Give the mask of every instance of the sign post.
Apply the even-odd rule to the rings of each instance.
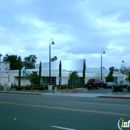
[[[60,89],[61,91],[61,87],[62,77],[59,77],[60,87]]]
[[[24,83],[24,88],[25,86],[25,81],[26,73],[26,69],[24,67],[23,71]]]

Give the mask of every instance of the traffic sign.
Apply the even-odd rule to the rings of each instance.
[[[43,85],[44,83],[44,81],[42,77],[40,80],[40,84]]]
[[[59,77],[59,82],[62,82],[62,77]]]
[[[26,76],[26,69],[23,69],[23,76]]]

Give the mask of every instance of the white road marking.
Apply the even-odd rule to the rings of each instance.
[[[52,127],[65,130],[77,130],[75,129],[67,128],[58,126],[52,126]]]

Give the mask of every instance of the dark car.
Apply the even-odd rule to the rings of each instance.
[[[89,79],[87,83],[87,86],[89,89],[93,88],[97,88],[101,87],[106,88],[107,84],[106,86],[106,83],[105,83],[99,79]]]

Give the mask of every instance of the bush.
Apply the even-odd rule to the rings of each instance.
[[[44,86],[41,86],[37,89],[40,90],[44,90]]]
[[[86,88],[88,86],[85,84],[79,84],[79,88]]]
[[[127,91],[130,92],[130,86],[127,86]]]
[[[61,85],[61,89],[67,89],[67,85],[65,84],[63,85]]]
[[[121,86],[117,86],[113,87],[113,92],[123,92],[123,87]]]
[[[16,86],[15,89],[20,91],[21,89],[22,91],[23,87]]]
[[[33,86],[32,89],[34,90],[38,90],[39,87],[37,86]]]
[[[0,86],[0,90],[3,90],[3,86]]]
[[[31,86],[25,86],[25,90],[31,90]]]

